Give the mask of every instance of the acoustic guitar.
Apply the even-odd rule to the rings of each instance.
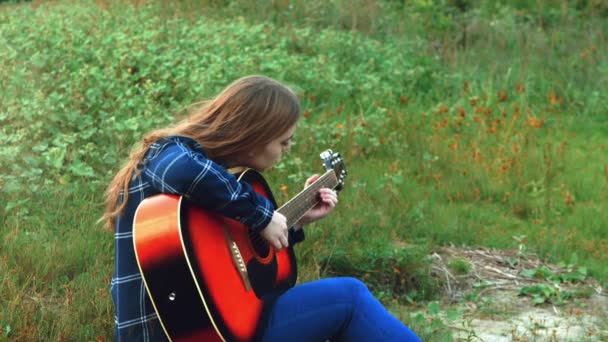
[[[291,246],[277,251],[258,234],[239,222],[197,207],[179,195],[160,194],[148,198],[141,202],[136,212],[133,227],[133,242],[138,265],[146,288],[162,326],[169,340],[178,341],[248,341],[253,339],[260,328],[258,323],[264,310],[264,299],[292,287],[297,280],[297,268],[294,251]],[[287,219],[288,227],[293,227],[304,214],[319,202],[318,191],[322,188],[341,190],[347,173],[339,153],[327,150],[320,154],[327,172],[278,209]],[[250,183],[255,191],[267,198],[277,207],[276,202],[268,185],[261,174],[252,169],[245,169],[237,174],[238,181]]]

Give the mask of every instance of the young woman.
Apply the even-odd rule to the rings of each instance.
[[[115,230],[115,271],[110,286],[115,309],[115,339],[123,341],[167,340],[142,280],[134,252],[132,228],[136,209],[145,198],[163,193],[180,195],[200,207],[239,221],[261,235],[268,243],[279,250],[304,240],[303,230],[289,230],[284,216],[277,212],[269,200],[253,191],[251,185],[238,180],[226,170],[232,167],[243,166],[263,171],[273,166],[290,147],[300,112],[298,99],[290,89],[274,80],[263,76],[248,76],[235,81],[184,120],[171,127],[154,131],[145,136],[141,145],[132,152],[126,164],[113,179],[106,193],[106,210],[103,218],[109,228]],[[385,309],[372,295],[364,284],[353,278],[342,277],[319,280],[294,286],[273,299],[261,324],[260,341],[419,341],[418,337]],[[332,212],[338,202],[336,192],[324,188],[319,191],[319,204],[304,215],[299,224],[307,224],[323,218]],[[306,185],[312,184],[319,176],[315,175],[306,180]]]

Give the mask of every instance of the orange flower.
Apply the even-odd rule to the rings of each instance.
[[[433,126],[433,130],[436,130],[440,128],[444,128],[447,127],[448,121],[448,120],[449,119],[445,118],[440,121],[435,122],[435,124]]]
[[[501,89],[497,94],[497,96],[500,102],[505,102],[507,99],[508,98],[507,93],[505,89]]]
[[[514,112],[514,116],[513,114],[514,119],[517,119],[521,114],[521,112],[519,106],[517,104],[513,103],[512,107]]]
[[[479,150],[475,150],[472,154],[472,158],[480,162],[483,160],[482,154]]]
[[[531,126],[535,128],[540,128],[544,126],[544,119],[540,118],[541,119],[530,116],[528,116],[528,121],[530,125]]]
[[[553,90],[551,90],[548,95],[547,98],[551,106],[556,106],[555,105],[563,103],[564,99],[558,96],[557,96]]]
[[[466,115],[466,113],[463,107],[460,106],[456,108],[456,110],[459,114],[461,117],[465,117]]]
[[[286,192],[288,189],[287,185],[283,184],[280,186],[280,190],[283,192]]]
[[[336,127],[338,129],[342,129],[343,127],[343,125],[341,124],[337,124]]]
[[[565,197],[564,201],[566,205],[570,206],[574,205],[574,199],[568,190],[567,192],[566,190]]]

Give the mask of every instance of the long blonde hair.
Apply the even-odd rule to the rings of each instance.
[[[160,139],[172,135],[178,135],[192,138],[202,146],[210,159],[221,162],[228,163],[248,152],[264,146],[296,124],[300,114],[300,106],[296,95],[289,88],[274,80],[264,76],[254,75],[240,78],[229,85],[214,98],[204,103],[183,120],[170,127],[152,131],[144,136],[142,142],[131,153],[125,165],[115,176],[107,188],[105,195],[105,211],[100,221],[104,222],[106,229],[111,230],[118,216],[122,214],[128,199],[129,181],[141,171],[137,168],[151,144]]]

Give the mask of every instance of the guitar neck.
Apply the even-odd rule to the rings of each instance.
[[[290,227],[296,224],[308,210],[312,208],[319,202],[318,191],[322,188],[327,188],[334,189],[339,184],[335,173],[333,170],[329,170],[313,183],[307,187],[286,203],[277,210],[277,211],[285,216],[287,220],[287,226]]]

